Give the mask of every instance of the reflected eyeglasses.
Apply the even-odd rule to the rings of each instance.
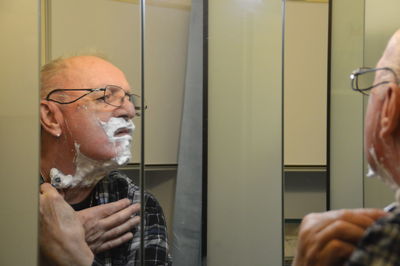
[[[136,110],[140,110],[139,104],[139,100],[140,96],[132,93],[129,93],[122,89],[121,87],[113,85],[108,85],[103,88],[95,88],[73,89],[54,89],[48,93],[45,99],[49,101],[55,102],[61,104],[70,104],[75,102],[92,93],[97,92],[101,92],[101,96],[95,99],[101,101],[109,105],[116,107],[122,107],[125,97],[133,104]],[[71,95],[63,93],[69,91],[81,91],[86,93],[75,97]],[[138,117],[141,114],[137,113]],[[147,106],[144,107],[147,109]]]

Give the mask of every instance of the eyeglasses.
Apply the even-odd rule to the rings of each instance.
[[[399,84],[399,81],[396,74],[393,69],[392,69],[388,67],[376,68],[363,67],[353,71],[350,76],[351,82],[351,86],[354,91],[357,91],[365,95],[369,95],[371,90],[372,89],[381,85],[386,84],[387,84],[394,81]],[[373,84],[375,74],[381,71],[387,71],[393,75],[393,79],[379,82],[380,83]]]
[[[140,96],[127,92],[118,86],[112,85],[108,85],[103,88],[96,88],[74,89],[56,89],[49,92],[45,99],[49,101],[55,102],[61,104],[70,104],[75,102],[92,93],[97,92],[102,92],[101,97],[96,98],[96,100],[105,102],[107,104],[116,107],[121,107],[123,103],[125,97],[127,96],[128,100],[134,104],[135,110],[140,110],[139,104],[139,100]],[[71,96],[73,95],[62,93],[69,91],[80,91],[87,92],[82,95],[76,96]],[[147,106],[144,108],[147,109]]]

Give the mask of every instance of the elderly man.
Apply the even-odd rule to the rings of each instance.
[[[68,58],[54,60],[41,69],[41,96],[40,109],[41,131],[41,160],[40,169],[42,178],[47,184],[41,185],[40,209],[41,214],[40,225],[40,236],[41,256],[43,264],[76,265],[114,265],[133,265],[139,260],[140,232],[137,227],[141,218],[136,214],[140,211],[138,187],[128,178],[115,170],[120,166],[127,163],[130,159],[131,133],[135,129],[131,120],[135,115],[135,107],[129,85],[122,71],[107,61],[96,56],[77,56]],[[161,207],[153,196],[145,194],[144,228],[145,250],[145,265],[170,265],[168,250],[165,220]],[[76,241],[73,246],[67,241]]]
[[[380,210],[344,210],[310,215],[304,219],[300,229],[297,253],[294,265],[352,265],[400,265],[400,208],[398,204],[400,200],[400,90],[399,82],[400,72],[400,30],[393,35],[376,67],[372,69],[367,68],[359,69],[352,74],[353,84],[353,89],[370,95],[366,117],[365,136],[365,147],[370,170],[369,175],[376,176],[395,190],[396,200],[387,216]],[[375,73],[375,79],[372,85],[363,87],[362,78],[368,73]],[[382,218],[375,222],[376,218]]]

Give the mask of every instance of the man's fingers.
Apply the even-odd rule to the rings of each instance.
[[[340,218],[346,221],[356,224],[361,227],[366,228],[368,227],[378,219],[386,215],[387,215],[387,213],[380,209],[357,209],[353,210],[339,210],[342,214]]]
[[[122,224],[118,226],[113,228],[105,233],[104,232],[103,239],[107,240],[114,239],[129,231],[131,231],[134,227],[138,226],[140,222],[140,217],[138,216],[134,216],[136,217],[131,218]]]
[[[327,228],[317,234],[317,238],[318,242],[322,247],[326,245],[330,240],[334,239],[350,243],[356,244],[362,237],[364,233],[364,229],[356,225],[346,221],[342,220],[337,220],[329,225]]]
[[[128,241],[133,238],[133,234],[130,232],[128,232],[123,235],[115,239],[113,239],[104,243],[97,248],[95,252],[95,253],[99,253],[113,248],[118,246]]]
[[[386,215],[384,211],[377,209],[353,209],[351,210],[337,210],[320,213],[313,213],[305,216],[300,226],[298,247],[294,265],[331,265],[328,261],[342,261],[350,255],[356,243],[362,238],[364,231],[378,219]],[[326,260],[321,264],[321,256]]]
[[[374,223],[375,219],[371,218],[371,212],[358,209],[356,210],[343,210],[339,211],[340,213],[339,217],[333,222],[337,222],[339,220],[347,222],[355,225],[361,228],[365,229]]]
[[[99,218],[104,218],[108,216],[112,215],[117,212],[131,205],[131,201],[130,200],[125,198],[125,199],[118,200],[118,201],[96,206],[92,208],[95,216],[97,216]]]
[[[90,220],[100,220],[114,214],[119,211],[131,205],[131,201],[130,200],[125,198],[118,201],[100,205],[93,207],[88,208],[80,211],[78,211],[79,216],[83,224]]]
[[[40,192],[41,194],[46,193],[53,191],[58,191],[49,183],[44,183],[40,185]]]
[[[129,219],[134,215],[140,211],[140,205],[138,204],[133,204],[126,208],[108,217],[103,219],[102,223],[107,230],[119,225],[125,222]]]
[[[320,258],[318,266],[319,265],[324,265],[328,266],[341,265],[348,259],[355,248],[355,246],[344,241],[343,241],[335,239],[331,241],[330,241],[323,249],[320,254]]]
[[[316,263],[321,260],[322,252],[325,249],[325,256],[327,256],[328,252],[337,249],[341,248],[343,243],[347,243],[346,248],[349,245],[354,245],[363,237],[364,229],[356,225],[343,220],[336,220],[328,225],[327,227],[313,235],[307,239],[302,239],[306,241],[307,248],[303,251],[307,253],[307,260],[310,264],[325,265]]]
[[[388,213],[381,209],[358,209],[360,213],[369,217],[374,220],[374,221],[387,215]]]
[[[352,210],[339,210],[331,211],[323,213],[314,213],[307,215],[302,223],[301,229],[304,231],[310,231],[317,232],[325,230],[327,226],[339,220],[345,221],[356,225],[364,229],[370,226],[377,219],[387,214],[385,212],[379,209],[354,209]]]
[[[131,218],[140,211],[140,204],[131,204],[130,200],[125,199],[114,202],[85,209],[77,212],[79,220],[81,221],[85,230],[85,237],[93,252],[97,253],[101,250],[106,250],[121,244],[127,241],[131,238],[132,233],[129,232],[131,229],[139,224],[139,218]]]

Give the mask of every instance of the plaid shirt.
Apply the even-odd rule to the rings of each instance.
[[[144,245],[145,249],[144,254],[144,265],[148,266],[159,265],[172,265],[170,256],[168,252],[167,233],[165,218],[161,207],[153,195],[145,193],[144,233]],[[134,184],[129,178],[117,171],[113,171],[105,178],[98,183],[88,199],[85,207],[91,207],[116,201],[124,198],[128,198],[134,203],[140,202],[140,194],[139,187]],[[135,227],[132,231],[134,236],[133,239],[117,247],[105,252],[95,255],[95,259],[92,265],[99,266],[115,266],[130,265],[128,266],[140,265],[140,229]],[[78,209],[75,204],[73,209]]]
[[[345,265],[350,266],[362,266],[371,265],[378,266],[400,265],[400,209],[398,208],[387,216],[380,219],[370,227],[369,227],[350,258]]]

